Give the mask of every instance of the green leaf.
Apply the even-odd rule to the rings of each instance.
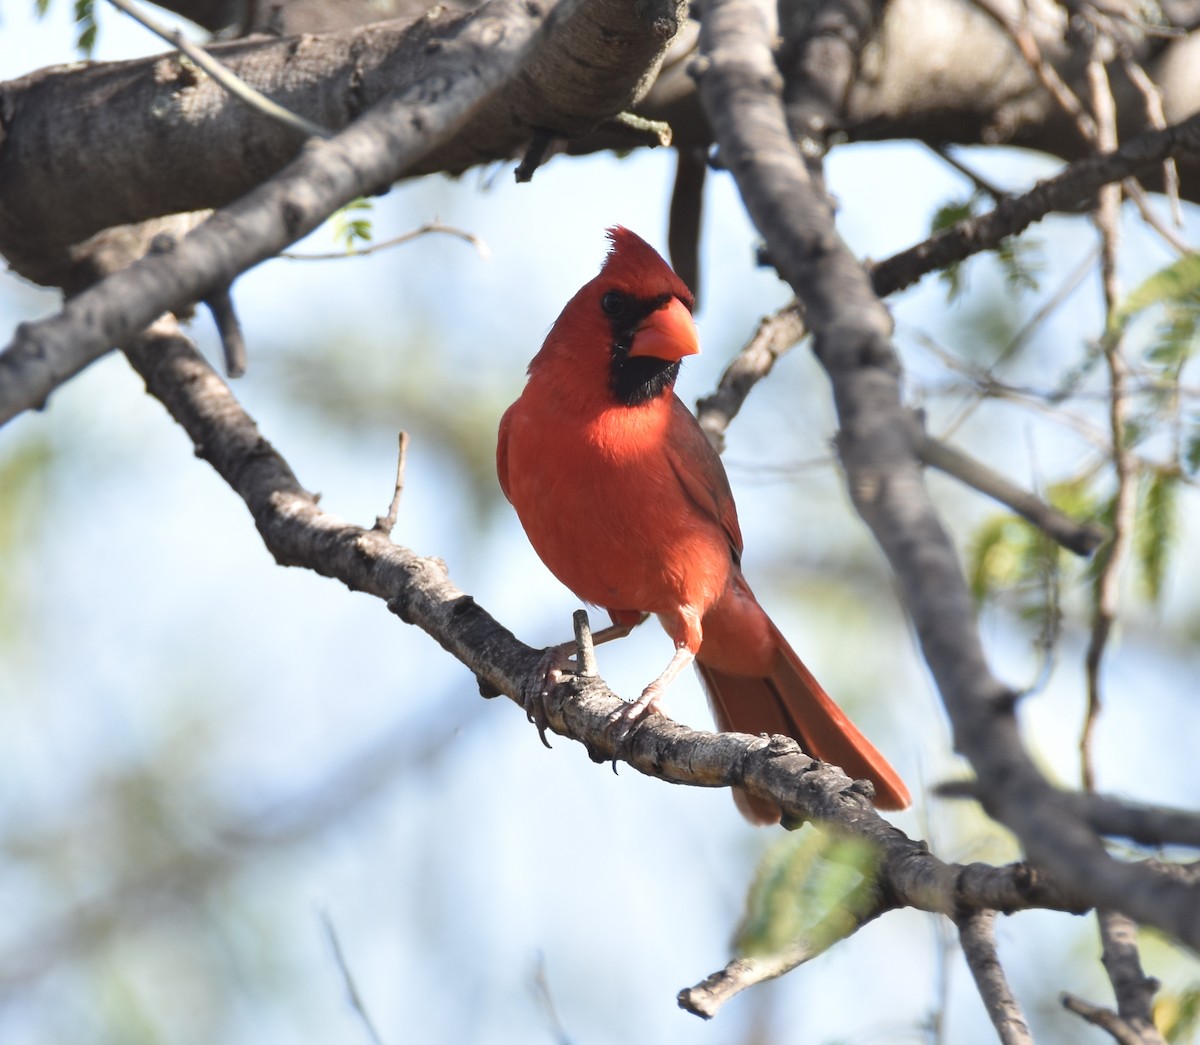
[[[86,57],[90,58],[94,51],[98,29],[95,16],[94,0],[75,0],[74,7],[75,22],[78,33],[76,48]]]
[[[1171,1043],[1183,1043],[1195,1041],[1200,1027],[1200,983],[1195,983],[1177,992],[1161,992],[1155,1000],[1153,1015],[1154,1022],[1166,1040]]]
[[[50,0],[35,0],[35,10],[38,18],[44,18],[48,11],[50,4]]]
[[[347,252],[352,252],[358,243],[369,243],[372,238],[372,225],[370,219],[359,215],[373,210],[373,201],[361,197],[352,201],[334,213],[331,218],[334,239],[343,245]]]
[[[966,199],[946,202],[936,210],[931,221],[930,233],[935,233],[951,227],[961,221],[971,217],[975,214],[979,198],[977,193]],[[947,287],[947,301],[955,301],[966,289],[965,268],[961,262],[953,262],[939,273],[939,278]]]
[[[878,856],[875,849],[858,839],[848,839],[810,827],[783,837],[766,851],[747,895],[746,911],[734,945],[740,955],[778,954],[802,939],[812,948],[823,949],[849,930],[866,903],[875,878]]]
[[[997,246],[997,256],[1005,277],[1006,284],[1011,292],[1037,291],[1040,287],[1037,276],[1042,267],[1040,242],[1032,238],[1022,239],[1015,237],[1005,237]]]
[[[1135,522],[1134,546],[1142,583],[1149,601],[1156,606],[1160,603],[1170,555],[1177,542],[1179,534],[1177,505],[1179,486],[1178,476],[1162,471],[1151,471],[1144,477],[1142,494]]]
[[[1124,327],[1137,315],[1156,304],[1179,303],[1190,303],[1194,308],[1200,300],[1200,253],[1192,253],[1182,257],[1149,277],[1130,293],[1117,311],[1113,321],[1119,327]]]

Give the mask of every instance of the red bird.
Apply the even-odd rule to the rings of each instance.
[[[733,498],[723,466],[693,416],[672,391],[683,357],[699,352],[690,291],[658,254],[635,234],[619,226],[607,230],[612,246],[599,275],[583,287],[566,306],[530,365],[525,389],[501,420],[496,460],[500,483],[541,560],[580,600],[607,609],[614,625],[597,634],[597,641],[621,637],[653,612],[675,643],[674,657],[624,716],[629,721],[658,708],[661,692],[694,660],[720,730],[793,736],[806,753],[842,767],[850,776],[874,781],[876,806],[886,810],[906,808],[911,798],[899,776],[818,684],[755,599],[739,568],[742,540]],[[753,822],[776,823],[781,814],[777,804],[735,790],[738,807]]]

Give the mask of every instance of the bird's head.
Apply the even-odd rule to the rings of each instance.
[[[609,390],[618,402],[633,407],[659,397],[673,388],[682,358],[699,352],[698,334],[692,318],[693,296],[687,286],[653,248],[630,230],[616,225],[606,231],[612,246],[598,276],[583,287],[567,305],[548,338],[543,355],[549,350],[559,357],[569,356],[574,367],[605,368]]]

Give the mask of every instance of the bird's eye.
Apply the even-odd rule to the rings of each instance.
[[[615,291],[605,293],[601,300],[601,305],[604,312],[611,317],[616,317],[622,314],[626,307],[626,299],[624,295]]]

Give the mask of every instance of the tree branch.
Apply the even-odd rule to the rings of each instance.
[[[382,132],[430,139],[402,163],[382,168],[364,180],[363,194],[381,191],[397,178],[439,171],[457,173],[484,162],[508,159],[525,146],[535,126],[565,138],[576,136],[629,108],[646,92],[671,39],[685,18],[682,0],[564,0],[555,6],[553,34],[543,33],[536,51],[521,48],[544,18],[553,0],[496,0],[466,13],[439,6],[423,16],[346,31],[284,39],[262,38],[212,45],[208,52],[234,75],[284,107],[325,128],[346,129],[375,108],[369,122]],[[302,155],[296,133],[229,97],[222,88],[176,54],[132,61],[51,68],[0,86],[0,252],[23,277],[52,286],[65,284],[70,248],[100,230],[170,213],[227,206]],[[448,119],[457,102],[477,95],[461,118]],[[79,140],[96,144],[92,148],[63,147]]]
[[[957,920],[960,941],[967,963],[989,1016],[1003,1045],[1032,1045],[1033,1039],[1021,1007],[1010,987],[997,955],[994,927],[996,911],[982,910],[963,915]]]
[[[125,344],[162,312],[178,310],[231,283],[242,272],[268,258],[314,229],[339,206],[384,188],[441,143],[462,129],[496,93],[522,74],[524,61],[582,4],[580,0],[564,0],[549,18],[519,0],[494,0],[464,25],[456,38],[429,57],[423,70],[428,81],[381,102],[331,140],[311,140],[284,170],[212,216],[173,247],[147,257],[78,294],[55,316],[19,327],[13,342],[0,355],[0,425],[25,409],[42,406],[53,389],[114,346]],[[442,85],[437,92],[429,90],[428,82]]]
[[[869,268],[876,292],[885,296],[910,285],[926,274],[998,245],[1002,239],[1017,234],[1054,211],[1071,211],[1089,203],[1102,186],[1125,178],[1174,156],[1200,155],[1200,112],[1176,124],[1131,138],[1117,150],[1078,160],[1053,177],[1040,181],[1025,194],[1004,199],[992,211],[958,222],[917,245]]]
[[[788,134],[771,48],[772,8],[757,0],[711,0],[701,30],[700,92],[728,167],[777,268],[803,303],[816,354],[831,378],[841,427],[838,440],[852,499],[890,561],[925,655],[952,721],[956,746],[974,766],[985,810],[1015,831],[1034,863],[1073,883],[1095,903],[1117,908],[1192,945],[1200,947],[1200,903],[1195,888],[1111,858],[1090,826],[1076,817],[1037,770],[1021,744],[1015,716],[1015,694],[990,673],[981,645],[969,594],[954,547],[927,494],[899,389],[900,365],[889,340],[891,323],[867,276],[836,233],[828,203],[814,185]],[[1161,137],[1146,136],[1159,150],[1200,132],[1200,117]],[[1090,176],[1120,177],[1112,168],[1129,160],[1126,152],[1119,163],[1111,156],[1081,167]],[[1140,154],[1147,163],[1160,159],[1145,143]]]

